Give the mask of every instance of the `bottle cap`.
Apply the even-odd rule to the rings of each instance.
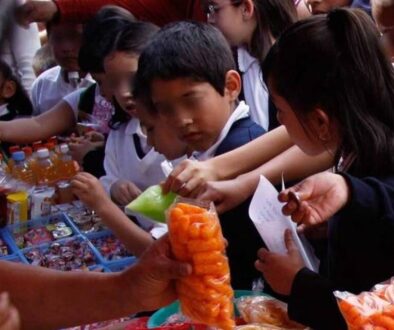
[[[25,153],[22,151],[17,151],[12,154],[12,158],[16,161],[23,161],[25,158]]]
[[[61,144],[60,147],[60,152],[63,154],[67,154],[69,151],[69,146],[66,144]]]
[[[20,151],[20,147],[16,145],[14,146],[10,146],[9,149],[9,153],[12,154],[17,151]]]
[[[49,152],[47,148],[42,148],[38,150],[37,153],[37,157],[41,159],[49,157]]]
[[[27,156],[31,156],[33,151],[32,148],[27,146],[28,147],[23,147],[22,150],[25,154]]]

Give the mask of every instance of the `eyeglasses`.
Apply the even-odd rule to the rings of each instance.
[[[232,5],[236,6],[242,3],[242,0],[238,0],[236,1],[231,1],[228,3],[222,5],[214,4],[212,3],[205,6],[203,8],[204,13],[207,15],[207,20],[210,21],[211,21],[215,19],[217,14],[219,11],[227,6]]]

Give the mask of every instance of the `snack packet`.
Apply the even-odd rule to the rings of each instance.
[[[223,329],[231,329],[235,328],[233,304],[233,291],[230,285],[230,274],[228,260],[225,254],[225,243],[217,215],[213,208],[212,204],[205,208],[193,201],[178,199],[167,212],[170,242],[173,254],[178,260],[188,262],[193,266],[193,274],[177,281],[176,288],[180,301],[182,312],[196,322]]]
[[[242,317],[247,324],[255,324],[263,327],[273,327],[279,329],[290,329],[288,330],[306,329],[306,327],[289,319],[287,313],[287,305],[284,303],[274,298],[265,296],[247,296],[236,299],[236,306]]]
[[[343,292],[335,291],[334,294],[336,296],[339,308],[346,321],[347,325],[350,330],[365,330],[369,329],[386,330],[394,330],[394,277],[386,283],[375,285],[371,292],[363,292],[357,295],[347,292]]]
[[[160,222],[165,223],[166,219],[165,212],[174,201],[177,195],[171,192],[165,195],[162,193],[162,189],[160,185],[155,185],[148,188],[142,193],[134,200],[125,207],[125,211],[128,215],[132,215],[138,213],[153,220]]]

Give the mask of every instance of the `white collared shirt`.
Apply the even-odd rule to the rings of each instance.
[[[192,153],[192,158],[196,159],[200,161],[206,160],[214,156],[217,149],[226,137],[230,130],[233,124],[240,119],[245,118],[249,116],[249,106],[245,102],[241,101],[231,115],[226,123],[219,136],[216,142],[209,148],[203,152],[196,152],[196,151]]]
[[[49,110],[65,97],[67,95],[80,88],[88,87],[95,82],[89,73],[75,86],[65,81],[63,76],[61,66],[56,66],[42,73],[33,83],[31,92],[32,96],[33,112],[34,117]]]
[[[251,119],[268,131],[269,121],[269,99],[268,90],[263,80],[260,64],[258,60],[249,54],[249,52],[244,48],[241,47],[237,49],[239,71],[241,70],[244,95],[246,103],[250,106],[250,115]]]
[[[6,104],[0,105],[0,117],[4,115],[7,115],[9,112],[8,107],[7,109],[8,105],[6,102]]]

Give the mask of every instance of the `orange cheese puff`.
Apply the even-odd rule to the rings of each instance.
[[[202,239],[209,239],[217,236],[220,229],[219,224],[212,224],[214,225],[208,224],[203,224],[200,229],[200,234]]]
[[[217,237],[206,240],[199,239],[197,240],[190,240],[187,245],[187,246],[189,253],[195,253],[202,252],[219,250],[220,251],[224,251],[224,247],[225,247],[223,238],[221,237]]]
[[[197,206],[185,203],[177,203],[176,207],[180,209],[186,214],[196,214],[205,213],[206,211],[205,209]]]
[[[380,326],[385,328],[387,330],[394,330],[394,319],[390,317],[384,315],[380,313],[378,313],[371,315],[370,318],[374,325]]]
[[[193,261],[194,265],[199,264],[213,264],[219,262],[224,262],[226,257],[223,255],[221,251],[210,251],[206,252],[200,252],[193,254]]]
[[[228,273],[229,271],[229,267],[227,262],[218,262],[214,264],[198,264],[194,265],[194,274],[199,275],[208,275],[212,274],[212,275],[220,277]]]
[[[193,223],[191,220],[192,224],[191,222],[188,232],[188,235],[189,239],[199,239],[200,237],[200,232],[201,224],[199,223]]]
[[[385,307],[383,311],[383,314],[392,318],[394,318],[394,305],[390,305],[390,306]]]

